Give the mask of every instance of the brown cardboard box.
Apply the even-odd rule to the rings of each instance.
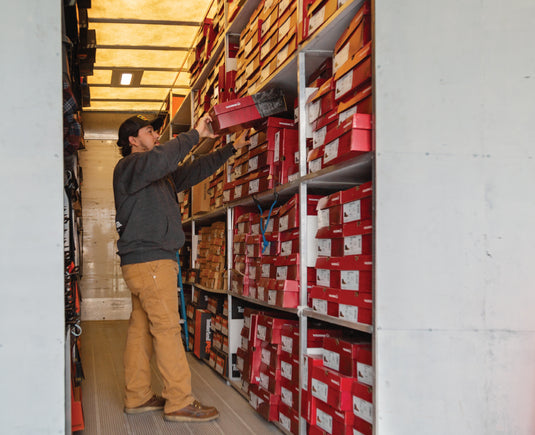
[[[205,179],[205,180],[192,187],[191,204],[191,212],[192,216],[202,212],[206,212],[210,210],[210,197],[208,192],[209,188],[209,179]]]

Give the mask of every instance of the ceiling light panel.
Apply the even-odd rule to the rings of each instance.
[[[91,98],[99,98],[140,99],[159,99],[163,100],[170,89],[146,88],[140,88],[118,87],[109,88],[93,87],[91,90]]]
[[[187,54],[186,52],[149,51],[143,50],[127,50],[105,49],[97,49],[95,67],[102,66],[112,67],[120,65],[125,65],[136,68],[152,67],[173,68],[180,68]]]
[[[87,10],[89,18],[94,17],[119,18],[165,20],[196,21],[202,20],[212,0],[181,1],[177,0],[116,0],[112,1],[106,0],[92,0],[91,9]]]
[[[162,107],[162,102],[155,103],[137,102],[123,102],[107,101],[103,102],[99,101],[93,101],[92,99],[90,107],[84,107],[84,111],[122,111],[145,112],[149,112],[158,113]]]
[[[167,72],[145,71],[143,75],[141,83],[143,85],[152,84],[156,84],[167,85],[169,88],[177,76],[178,72]],[[177,87],[181,85],[185,86],[189,85],[189,73],[180,73],[176,82]]]

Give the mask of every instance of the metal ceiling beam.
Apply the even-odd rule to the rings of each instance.
[[[136,71],[139,70],[157,72],[188,72],[189,70],[185,68],[175,68],[153,67],[142,67],[120,66],[96,66],[96,65],[92,68],[95,70],[116,70],[114,69],[123,70],[132,70]]]
[[[111,18],[88,18],[88,22],[91,23],[119,24],[132,24],[155,25],[184,26],[199,27],[201,23],[193,21],[184,21],[162,20],[153,20],[133,19]]]
[[[183,47],[161,46],[138,46],[132,45],[134,46],[126,45],[96,45],[96,49],[105,49],[128,50],[139,50],[148,51],[152,50],[169,51],[188,51],[190,47]]]

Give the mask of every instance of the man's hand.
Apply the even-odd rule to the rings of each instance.
[[[247,129],[242,131],[236,139],[233,144],[233,147],[237,150],[238,150],[243,147],[250,144],[249,136],[250,130],[251,129]]]
[[[211,124],[212,120],[210,116],[208,115],[204,115],[203,117],[199,119],[195,128],[198,131],[200,139],[205,138],[210,138],[214,139],[218,137],[220,137],[219,136],[213,133],[213,130]]]

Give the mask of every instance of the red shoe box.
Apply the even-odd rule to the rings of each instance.
[[[282,350],[296,356],[299,354],[299,328],[289,325],[282,328],[281,335]],[[309,329],[307,331],[307,349],[311,350],[316,349],[322,349],[323,343],[323,338],[329,336],[340,336],[343,331],[336,329]]]
[[[333,60],[333,72],[336,72],[343,64],[349,60],[352,54],[356,53],[366,44],[371,40],[371,10],[369,2],[365,2],[352,20],[350,24],[336,43],[334,52],[335,52]]]
[[[250,385],[249,390],[249,403],[254,409],[268,421],[278,421],[278,407],[280,400],[280,396],[272,394],[256,385]]]
[[[216,358],[215,371],[221,375],[222,376],[226,376],[227,362],[227,356],[222,354],[217,354]]]
[[[357,220],[364,220],[372,218],[372,184],[370,181],[359,186],[343,191],[341,200],[343,221],[345,223]]]
[[[355,416],[373,425],[374,406],[373,405],[373,389],[371,386],[365,385],[355,381],[352,386],[353,408],[353,412]]]
[[[285,204],[279,209],[279,227],[278,225],[279,232],[290,230],[299,227],[299,195],[296,194]],[[318,195],[308,195],[307,200],[307,215],[317,215],[317,204],[321,197]]]
[[[295,228],[291,230],[280,231],[280,243],[281,247],[280,256],[287,256],[294,255],[299,253],[299,228]],[[285,221],[283,218],[283,225]],[[281,222],[279,219],[279,223]]]
[[[269,150],[269,142],[265,142],[265,143],[257,147],[249,152],[247,156],[248,172],[251,172],[265,167],[266,166],[274,165],[275,161],[274,159],[276,154],[275,150]]]
[[[369,386],[373,386],[373,379],[374,379],[372,363],[372,351],[371,344],[367,346],[361,346],[357,355],[357,358],[354,362],[355,365],[354,372],[356,375],[358,382],[365,384]]]
[[[366,221],[355,221],[340,225],[321,228],[316,232],[318,256],[327,257],[338,257],[352,255],[372,255],[372,232],[373,228],[371,219]]]
[[[353,430],[352,434],[372,435],[373,433],[373,428],[372,423],[369,423],[364,420],[360,418],[355,416],[354,419],[353,426]]]
[[[339,115],[339,123],[342,123],[356,113],[372,114],[372,88],[371,84],[362,87],[357,90],[351,91],[338,102],[337,111]],[[373,150],[373,143],[372,148]]]
[[[315,367],[322,367],[323,361],[321,354],[307,354],[303,356],[304,373],[307,373],[307,379],[304,380],[302,384],[302,389],[301,416],[308,422],[315,425],[316,419],[316,398],[312,396],[311,391],[312,372]]]
[[[342,191],[339,191],[324,197],[318,202],[318,229],[321,229],[325,227],[340,225],[343,223],[343,217],[341,203],[342,205]]]
[[[346,72],[346,66],[342,66],[337,72],[335,76],[335,93],[334,93],[336,101],[339,101],[351,92],[352,94],[366,84],[369,85],[372,75],[371,48],[371,43],[363,49],[350,61],[345,65],[350,69]],[[358,55],[364,50],[366,51],[361,54],[367,56],[362,59]]]
[[[280,380],[281,388],[281,402],[294,409],[298,409],[299,403],[299,387],[292,382],[285,378],[281,374],[281,382]]]
[[[210,109],[209,113],[212,119],[212,126],[215,133],[219,134],[242,130],[253,126],[255,121],[286,111],[286,104],[283,92],[278,89],[274,89],[230,101],[216,105]]]
[[[368,325],[372,325],[372,295],[368,293],[362,293],[353,291],[339,290],[339,310],[338,317],[341,319],[356,323],[363,323]]]
[[[285,184],[290,182],[292,177],[299,172],[298,155],[297,151],[293,153],[294,161],[290,160],[291,158],[291,154],[288,159],[283,160],[280,167],[279,176],[279,180],[280,184]],[[297,163],[296,161],[297,158]]]
[[[246,253],[246,245],[245,247],[246,234],[236,234],[233,239],[233,254],[236,255],[245,255]]]
[[[357,113],[345,121],[337,128],[327,133],[325,141],[326,143],[323,158],[323,167],[339,163],[355,156],[371,151],[372,147],[371,115]],[[329,142],[329,135],[332,131],[333,134],[340,134],[340,136],[335,138]]]
[[[312,373],[311,390],[312,395],[321,401],[328,404],[337,410],[348,411],[352,410],[352,402],[351,389],[354,378],[346,376],[327,368],[323,367],[321,368],[314,368]]]
[[[281,377],[281,371],[267,366],[262,365],[260,371],[259,377],[259,381],[258,385],[263,389],[267,391],[272,394],[276,395],[280,397],[281,391],[281,385],[280,381]]]
[[[322,24],[328,20],[336,11],[338,7],[338,0],[316,0],[308,9],[308,15],[309,19],[307,33],[307,37],[311,36],[314,32],[320,28]]]
[[[288,319],[278,318],[273,317],[262,314],[260,314],[258,318],[257,334],[257,338],[265,342],[269,342],[273,344],[281,344],[281,329],[283,325],[288,324],[298,325],[297,321]]]
[[[345,290],[352,290],[362,292],[371,293],[372,285],[372,259],[371,255],[351,255],[353,256],[335,257],[318,257],[316,261],[316,285]]]
[[[236,366],[239,371],[243,375],[245,371],[246,365],[245,361],[247,360],[248,356],[248,352],[240,347],[237,349],[236,356]]]
[[[333,129],[338,127],[339,123],[339,114],[337,110],[333,109],[318,120],[314,124],[314,130],[312,134],[312,147],[315,149],[325,144],[326,134]]]
[[[295,386],[297,387],[299,384],[300,373],[299,358],[293,355],[283,351],[280,355],[281,365],[281,377],[285,379]]]
[[[309,432],[312,433],[318,433],[325,434],[323,433],[333,434],[354,435],[353,426],[355,418],[352,412],[337,410],[327,404],[323,403],[319,400],[316,403],[316,411],[317,415],[316,422],[316,426],[321,430],[318,432]]]
[[[221,316],[221,333],[226,336],[228,336],[228,318]]]
[[[298,285],[297,281],[279,281],[277,282],[289,283],[287,282],[295,283],[297,288],[295,291],[287,291],[268,290],[268,296],[267,303],[272,306],[284,308],[297,308],[299,304],[299,294]]]
[[[269,279],[276,279],[276,266],[275,264],[278,258],[279,257],[273,256],[264,256],[261,258],[260,273],[260,278]]]
[[[338,372],[346,376],[357,378],[357,374],[356,370],[355,361],[357,361],[357,357],[360,350],[369,347],[369,343],[359,341],[343,339],[338,337],[324,337],[322,346],[324,350],[323,355],[323,366]]]
[[[297,410],[281,402],[279,405],[279,422],[282,427],[287,431],[295,435],[299,435],[299,414]]]
[[[308,98],[306,107],[307,109],[307,118],[309,123],[312,123],[317,120],[320,116],[324,116],[328,113],[335,109],[335,83],[332,77],[324,83]]]
[[[248,176],[248,188],[244,196],[249,196],[257,193],[264,192],[274,187],[274,183],[278,176],[277,170],[275,166],[270,166],[251,173]]]
[[[262,342],[260,348],[261,346],[261,356],[262,368],[266,371],[271,367],[277,370],[280,370],[280,358],[282,350],[281,345],[274,345],[267,342]]]
[[[317,313],[331,316],[338,317],[339,309],[339,294],[338,290],[326,287],[318,286],[312,286],[310,289],[310,294],[311,308]]]
[[[307,156],[308,168],[308,173],[314,173],[320,171],[323,167],[323,158],[325,150],[325,145],[321,145],[317,148],[313,149],[309,151]]]

